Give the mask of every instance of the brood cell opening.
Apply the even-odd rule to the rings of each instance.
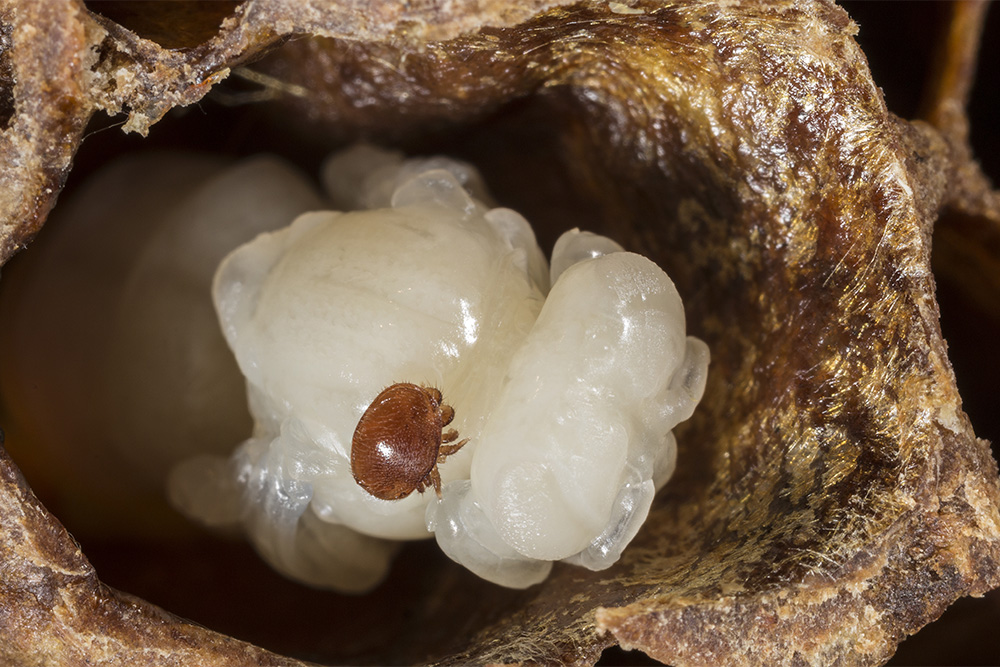
[[[721,599],[758,601],[768,590],[787,592],[809,622],[809,602],[794,597],[800,580],[821,587],[873,561],[887,521],[921,521],[893,500],[919,488],[924,452],[939,444],[909,417],[927,381],[950,386],[932,371],[943,352],[898,323],[926,322],[911,297],[928,288],[919,228],[892,178],[902,173],[893,128],[870,81],[842,61],[860,62],[845,15],[826,5],[809,28],[826,32],[812,44],[834,44],[800,56],[801,39],[779,42],[770,54],[797,54],[791,62],[740,62],[764,50],[732,48],[724,37],[705,50],[703,39],[737,34],[761,16],[741,16],[733,33],[711,20],[712,31],[695,36],[678,6],[631,18],[626,38],[603,26],[620,20],[601,7],[575,8],[566,28],[563,14],[542,17],[520,35],[488,30],[476,51],[476,37],[408,58],[356,44],[334,52],[352,79],[351,95],[327,105],[300,100],[298,118],[324,119],[344,133],[411,147],[417,143],[446,145],[443,128],[461,128],[474,139],[480,127],[499,128],[520,113],[541,110],[542,140],[555,147],[552,156],[525,146],[494,146],[483,162],[530,154],[573,175],[568,190],[582,193],[580,200],[599,203],[582,215],[624,231],[628,248],[651,250],[694,295],[692,324],[712,342],[721,375],[709,389],[714,408],[691,424],[698,467],[656,506],[658,524],[627,552],[632,567],[617,571],[611,588],[561,567],[544,590],[505,598],[504,611],[519,603],[518,619],[545,617],[556,630],[545,640],[577,657],[594,647],[567,630],[595,605],[619,606],[631,599],[684,599],[696,616]],[[891,377],[915,379],[891,388],[908,401],[889,401],[866,381],[886,357],[893,362]],[[502,615],[462,603],[463,630],[489,629]],[[424,573],[439,578],[421,600],[445,599],[451,568],[433,566]],[[867,131],[843,133],[834,122],[846,112]],[[916,573],[900,597],[917,600],[923,575]],[[838,164],[823,147],[860,138],[861,144],[838,145]],[[587,590],[585,610],[577,606],[579,586]],[[507,54],[494,68],[487,54]],[[873,583],[896,591],[900,581]],[[898,424],[916,427],[899,437]],[[782,108],[780,101],[811,102]],[[300,128],[286,128],[292,142]],[[759,637],[762,647],[777,640]],[[698,97],[703,85],[713,94]]]
[[[45,447],[26,446],[20,435],[32,431],[31,416],[22,413],[13,415],[24,427],[13,430],[9,445],[18,459],[26,456],[28,474],[47,502],[81,541],[106,581],[224,631],[231,631],[240,636],[247,636],[247,627],[256,628],[256,621],[234,620],[230,614],[210,605],[190,606],[196,590],[204,588],[204,572],[217,570],[219,560],[229,559],[238,564],[234,571],[254,570],[246,563],[245,552],[238,546],[203,536],[193,536],[178,524],[165,507],[159,504],[154,496],[143,491],[139,493],[130,483],[122,481],[144,465],[153,464],[152,458],[140,456],[132,461],[119,460],[108,465],[108,457],[120,456],[108,451],[95,455],[103,446],[100,435],[88,444],[84,436],[74,437],[70,432],[54,437],[55,442],[75,441],[82,458],[98,462],[98,469],[73,465],[73,453]],[[66,197],[63,208],[54,214],[49,226],[32,249],[15,260],[4,286],[7,293],[5,300],[29,300],[44,310],[47,306],[44,292],[53,293],[52,288],[23,287],[17,286],[21,275],[39,275],[40,268],[31,266],[35,256],[45,252],[45,243],[57,243],[57,234],[77,234],[75,241],[83,242],[89,234],[92,240],[112,238],[126,243],[126,249],[110,252],[128,255],[128,236],[141,230],[126,227],[112,230],[82,229],[87,223],[76,223],[64,217],[74,205],[71,197]],[[188,163],[185,155],[167,156],[165,163],[159,166],[144,160],[144,150],[109,175],[106,171],[103,178],[111,180],[112,188],[106,192],[114,193],[115,178],[123,180],[126,174],[139,172],[151,180],[165,179],[174,185],[173,196],[187,187],[209,181],[225,157],[213,158],[202,164]],[[547,102],[524,101],[508,113],[499,113],[482,127],[466,126],[458,131],[473,144],[511,146],[504,135],[537,133],[551,136],[550,132],[537,126],[536,122],[555,106]],[[167,589],[151,582],[149,573],[164,566],[164,562],[185,563],[184,569],[193,575],[192,580],[179,585],[173,581]],[[83,294],[62,295],[66,300],[62,303],[79,309],[78,317],[96,317],[101,310]],[[185,129],[206,121],[202,118],[187,114],[164,121],[164,131],[168,134],[183,135]],[[449,575],[450,567],[438,557],[433,557],[432,569],[444,569],[442,587],[471,586],[466,576]],[[94,145],[95,152],[104,152],[108,149],[97,144],[98,134],[85,148],[80,160],[83,164],[104,162],[104,156],[87,155],[87,149]],[[223,596],[239,598],[241,593],[236,593],[233,573],[219,577],[219,586],[227,591]],[[86,363],[88,355],[87,343],[94,344],[96,337],[91,335],[88,341],[77,341],[79,349],[69,353],[80,361],[67,363]],[[508,149],[503,154],[478,158],[487,164],[492,160],[499,164],[516,160],[517,151]],[[508,593],[493,593],[492,597],[498,601],[501,610],[516,596]],[[280,598],[287,594],[281,585],[265,581],[262,585]],[[420,562],[426,562],[428,554],[425,547],[415,546],[409,549]],[[264,633],[260,643],[276,648],[287,649],[280,642]],[[387,585],[391,588],[398,587],[406,575],[393,572]],[[67,331],[72,327],[51,323],[40,328],[50,331]],[[130,511],[124,515],[104,511],[113,506],[128,507]],[[47,465],[46,454],[53,460],[62,460],[63,470]],[[59,343],[48,342],[58,363],[60,358]],[[79,377],[92,380],[101,374],[85,371],[77,373]],[[106,265],[110,276],[103,276],[105,283],[115,283],[113,268]],[[521,195],[528,201],[537,200],[538,190]],[[86,435],[92,436],[101,429],[79,428]],[[162,251],[170,245],[169,238],[155,245]],[[549,181],[572,182],[574,176],[570,175]],[[43,477],[47,474],[53,477],[64,475],[63,480],[48,481]],[[97,218],[105,201],[90,202],[97,207]],[[169,252],[187,252],[183,246],[175,245]],[[77,387],[63,387],[72,395],[83,387]],[[156,486],[155,474],[144,476]],[[376,591],[374,600],[383,599],[385,594]],[[559,170],[544,164],[540,171]],[[71,184],[67,190],[71,193],[81,189]],[[202,130],[194,130],[191,136],[202,136]],[[136,502],[136,495],[143,495],[147,500]],[[74,172],[74,178],[85,178],[81,172]],[[17,393],[17,389],[3,392],[9,396]],[[45,418],[35,413],[36,424]],[[72,321],[72,312],[61,311]],[[207,552],[219,552],[216,556],[208,557]],[[483,614],[475,614],[470,617],[483,619]],[[321,643],[333,643],[327,636]],[[201,561],[202,565],[194,566],[194,559]],[[613,228],[615,224],[604,221],[606,226]],[[414,566],[401,567],[404,573]],[[349,641],[340,651],[348,651]],[[75,476],[75,483],[64,481]],[[44,356],[40,350],[33,358]],[[46,270],[54,270],[50,261]],[[85,287],[83,292],[92,291],[92,287]],[[7,406],[16,413],[17,406]],[[183,593],[190,589],[190,599]],[[304,596],[308,598],[313,594],[305,591]],[[568,217],[564,209],[560,217]],[[25,450],[33,450],[33,454],[25,454]],[[471,588],[483,588],[480,583]],[[374,601],[365,605],[377,606]],[[427,142],[426,135],[419,140]],[[156,144],[155,135],[150,143]],[[4,346],[8,349],[21,346]],[[288,647],[288,652],[298,652]]]

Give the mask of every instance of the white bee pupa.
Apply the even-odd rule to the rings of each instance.
[[[703,391],[709,355],[702,342],[686,337],[683,307],[674,285],[659,266],[601,236],[573,229],[556,242],[551,271],[525,218],[508,209],[491,208],[477,173],[468,165],[441,158],[407,161],[396,155],[363,146],[331,158],[323,170],[326,190],[348,212],[314,211],[235,249],[219,266],[212,289],[222,331],[246,380],[255,433],[228,459],[200,459],[178,466],[171,479],[171,496],[182,511],[213,526],[242,526],[265,559],[281,571],[310,584],[348,591],[367,590],[385,575],[397,542],[435,535],[445,554],[488,580],[510,587],[526,587],[544,579],[557,559],[598,570],[614,562],[642,525],[656,489],[667,481],[677,462],[673,426],[690,415]],[[351,459],[354,431],[377,395],[397,382],[438,389],[455,414],[450,428],[467,444],[443,458],[428,454],[443,483],[440,501],[428,476],[400,499],[384,500],[363,489],[353,474]],[[401,455],[391,435],[373,445],[391,462]]]

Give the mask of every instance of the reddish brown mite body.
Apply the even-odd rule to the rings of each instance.
[[[454,418],[453,407],[443,404],[440,390],[407,383],[396,383],[383,390],[372,402],[360,419],[352,439],[351,466],[355,481],[370,494],[384,500],[403,499],[415,490],[422,493],[431,484],[441,498],[441,479],[437,466],[467,443],[468,439],[450,445],[459,435],[455,430],[442,431]]]

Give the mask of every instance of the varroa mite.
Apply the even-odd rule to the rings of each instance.
[[[384,500],[403,499],[415,490],[421,493],[432,484],[439,498],[441,497],[441,481],[438,465],[467,443],[468,439],[449,445],[459,436],[456,430],[441,431],[454,419],[454,408],[443,403],[442,393],[436,388],[419,386],[411,383],[396,383],[383,390],[372,402],[360,419],[352,439],[351,462],[352,473],[357,483],[370,494]]]

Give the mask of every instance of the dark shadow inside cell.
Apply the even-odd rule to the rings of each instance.
[[[85,4],[89,10],[134,32],[140,37],[154,42],[167,49],[191,48],[204,43],[216,35],[222,22],[236,11],[242,0],[86,0]]]
[[[839,3],[860,28],[856,38],[867,58],[873,79],[881,88],[889,108],[892,112],[906,119],[913,119],[918,114],[925,83],[932,67],[933,45],[937,42],[942,26],[946,26],[951,2],[914,2],[902,3],[883,0],[847,0]]]
[[[976,76],[967,109],[969,117],[970,131],[970,141],[974,155],[995,188],[1000,182],[1000,134],[996,123],[997,115],[1000,110],[1000,40],[996,39],[1000,32],[1000,12],[995,6],[991,6],[987,14],[978,56]]]
[[[602,653],[601,657],[596,664],[596,667],[651,667],[664,664],[656,660],[637,650],[628,651],[623,649],[617,645],[606,648]]]
[[[919,112],[927,80],[934,67],[935,49],[950,18],[955,3],[945,1],[900,3],[884,0],[845,0],[839,3],[860,27],[856,38],[865,53],[875,81],[880,87],[892,112],[906,119],[915,118]],[[1000,183],[1000,139],[995,120],[1000,99],[1000,42],[995,37],[1000,29],[1000,12],[993,8],[987,12],[977,58],[976,76],[967,107],[970,129],[970,141],[974,155],[994,184]]]
[[[8,127],[15,110],[15,98],[14,94],[16,82],[13,65],[11,61],[12,36],[13,24],[0,14],[0,132]]]

